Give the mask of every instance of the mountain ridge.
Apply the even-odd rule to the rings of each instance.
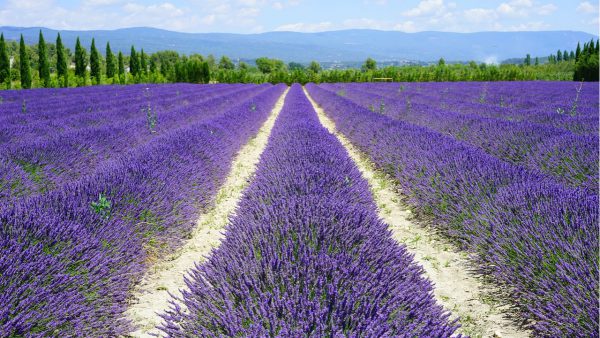
[[[494,31],[467,33],[430,31],[412,33],[363,29],[355,29],[319,32],[313,33],[278,31],[249,34],[227,33],[193,33],[177,32],[149,27],[134,27],[111,30],[56,30],[43,27],[24,27],[2,26],[0,30],[8,40],[17,40],[22,33],[28,44],[37,43],[40,28],[48,42],[53,42],[59,31],[64,44],[73,51],[77,35],[85,47],[90,45],[92,37],[96,39],[96,44],[103,52],[106,42],[110,41],[112,50],[116,52],[120,50],[128,54],[132,44],[138,49],[143,48],[148,54],[160,50],[173,50],[185,54],[197,53],[205,55],[212,54],[216,56],[226,55],[233,59],[255,59],[263,56],[281,59],[285,61],[307,62],[314,60],[321,62],[356,62],[371,57],[379,61],[435,61],[442,57],[448,61],[461,61],[498,62],[506,59],[522,57],[529,53],[533,56],[546,56],[559,50],[574,50],[577,42],[585,42],[598,37],[592,34],[576,31],[533,31],[499,32]]]

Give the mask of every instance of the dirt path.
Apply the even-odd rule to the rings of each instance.
[[[415,255],[415,260],[423,266],[429,279],[435,284],[434,294],[441,305],[460,318],[461,328],[458,332],[475,337],[529,337],[528,332],[521,330],[509,320],[504,318],[503,313],[505,309],[499,305],[490,294],[489,290],[478,279],[468,272],[469,264],[464,253],[457,252],[449,242],[429,229],[416,224],[408,207],[402,204],[399,196],[394,190],[393,182],[376,171],[372,163],[340,133],[335,128],[335,124],[316,103],[304,88],[305,93],[315,109],[321,122],[344,146],[350,156],[355,162],[363,175],[368,181],[379,211],[379,215],[389,226],[395,239],[399,242],[406,244],[409,251]]]
[[[243,190],[248,184],[249,178],[254,174],[260,155],[266,147],[269,136],[278,115],[282,108],[289,87],[277,101],[269,117],[260,129],[255,137],[248,142],[239,152],[233,161],[231,170],[225,182],[218,192],[213,208],[199,217],[197,227],[190,240],[178,251],[157,264],[149,270],[134,295],[134,302],[126,313],[138,330],[129,334],[134,337],[148,337],[161,333],[155,328],[162,320],[157,314],[168,309],[170,297],[169,292],[177,296],[181,296],[180,289],[185,288],[184,277],[188,270],[194,267],[194,263],[201,263],[212,248],[217,247],[223,237],[222,230],[235,209],[242,195]]]

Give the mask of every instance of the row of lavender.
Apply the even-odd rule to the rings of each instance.
[[[119,95],[126,98],[125,102],[115,102],[114,106],[103,108],[95,107],[93,112],[74,114],[65,113],[69,110],[66,106],[64,114],[57,114],[50,119],[44,112],[36,113],[19,114],[0,130],[8,132],[3,135],[14,134],[8,142],[0,145],[0,202],[19,196],[26,196],[49,190],[86,174],[92,173],[97,166],[123,153],[148,142],[157,136],[193,122],[208,119],[222,113],[224,109],[230,108],[234,100],[245,100],[266,89],[266,86],[249,86],[231,85],[217,89],[207,88],[200,91],[195,87],[188,85],[171,85],[160,89],[142,87],[126,88]],[[97,95],[111,97],[115,89],[109,87],[104,94]],[[27,133],[18,134],[18,126],[31,130]],[[142,103],[134,97],[143,94]],[[74,101],[73,105],[82,105],[81,101]],[[183,92],[182,96],[177,98],[176,92]],[[31,131],[37,135],[32,138]]]
[[[586,188],[592,193],[598,194],[598,137],[597,133],[580,135],[564,129],[527,121],[507,121],[500,118],[484,117],[468,112],[472,104],[467,97],[460,96],[445,100],[436,93],[421,96],[427,102],[407,104],[404,97],[384,92],[378,93],[376,89],[382,85],[346,84],[331,85],[327,84],[320,87],[339,93],[341,89],[346,97],[366,108],[393,118],[426,127],[435,131],[446,134],[482,149],[488,153],[506,161],[554,176],[558,181],[569,186]],[[587,103],[594,92],[587,91],[583,97]],[[448,101],[452,101],[451,108],[440,108]],[[561,83],[563,87],[571,84]],[[461,83],[453,87],[462,87]]]
[[[412,262],[412,257],[392,239],[386,225],[378,219],[368,185],[337,139],[321,126],[315,113],[299,85],[292,85],[261,159],[255,177],[247,190],[219,248],[212,252],[207,262],[193,270],[183,297],[185,309],[176,304],[164,317],[166,322],[161,329],[171,337],[280,337],[360,337],[434,337],[449,337],[456,328],[432,296],[432,284],[422,276],[423,270]]]
[[[506,82],[416,83],[373,83],[368,86],[354,85],[367,90],[372,88],[374,92],[386,96],[401,99],[417,108],[425,104],[430,110],[434,104],[444,110],[460,111],[461,113],[496,118],[509,121],[526,121],[564,129],[581,134],[598,134],[598,101],[599,95],[596,83],[552,82],[525,81],[527,82]]]
[[[102,164],[92,173],[49,192],[26,199],[15,199],[0,206],[0,302],[0,336],[120,336],[130,331],[129,324],[123,317],[127,299],[134,283],[139,280],[144,270],[148,255],[174,248],[193,229],[197,215],[210,203],[229,169],[234,154],[258,129],[268,116],[275,102],[283,92],[284,86],[271,86],[259,94],[230,106],[228,110],[204,120],[192,121],[189,125],[158,135],[148,142]]]
[[[551,179],[498,159],[474,147],[423,127],[400,121],[373,112],[343,97],[310,83],[307,87],[310,93],[336,123],[337,127],[382,170],[396,179],[412,204],[422,211],[435,216],[439,228],[462,243],[478,262],[482,273],[491,276],[508,290],[514,302],[538,336],[598,336],[598,253],[599,246],[597,233],[598,197],[584,190],[567,188]]]

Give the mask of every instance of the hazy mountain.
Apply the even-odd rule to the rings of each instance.
[[[106,42],[110,41],[113,51],[121,50],[127,55],[132,44],[149,52],[168,49],[187,54],[193,53],[212,54],[216,56],[227,55],[233,59],[254,59],[258,57],[265,56],[291,61],[306,62],[313,60],[325,62],[340,61],[361,61],[370,56],[379,61],[390,60],[406,60],[435,61],[442,57],[449,61],[499,61],[510,58],[523,57],[528,53],[534,56],[545,56],[558,50],[575,49],[577,42],[586,42],[597,36],[582,32],[568,31],[507,32],[452,33],[444,32],[432,32],[406,33],[394,31],[362,30],[347,30],[313,33],[283,32],[272,32],[256,34],[200,33],[182,33],[152,28],[128,28],[115,30],[69,31],[60,31],[64,44],[73,50],[77,35],[88,49],[93,36],[96,40],[96,44],[103,52]],[[6,39],[17,40],[22,32],[27,43],[37,43],[39,28],[0,27]],[[41,28],[47,41],[55,41],[57,30]]]

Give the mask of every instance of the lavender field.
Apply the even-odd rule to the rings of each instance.
[[[438,294],[439,284],[410,246],[394,237],[397,231],[384,221],[376,190],[364,167],[370,167],[392,187],[394,198],[415,216],[406,223],[442,238],[431,246],[447,245],[464,259],[439,265],[442,277],[449,267],[458,266],[494,292],[495,302],[504,306],[499,314],[512,324],[504,331],[537,337],[599,337],[599,244],[598,229],[599,83],[555,82],[459,82],[451,83],[344,83],[296,85],[193,84],[102,86],[67,89],[0,91],[0,337],[103,337],[136,336],[140,325],[126,313],[142,292],[148,275],[198,235],[199,220],[227,199],[223,192],[236,162],[260,133],[266,133],[267,144],[253,155],[258,163],[242,186],[233,213],[226,215],[219,244],[198,249],[187,271],[180,296],[170,289],[170,307],[149,309],[160,314],[162,322],[147,329],[169,337],[430,337],[483,336],[498,329],[478,310],[460,308]],[[335,125],[335,136],[323,126],[323,120],[310,98]],[[352,160],[350,145],[358,150],[366,163]]]

